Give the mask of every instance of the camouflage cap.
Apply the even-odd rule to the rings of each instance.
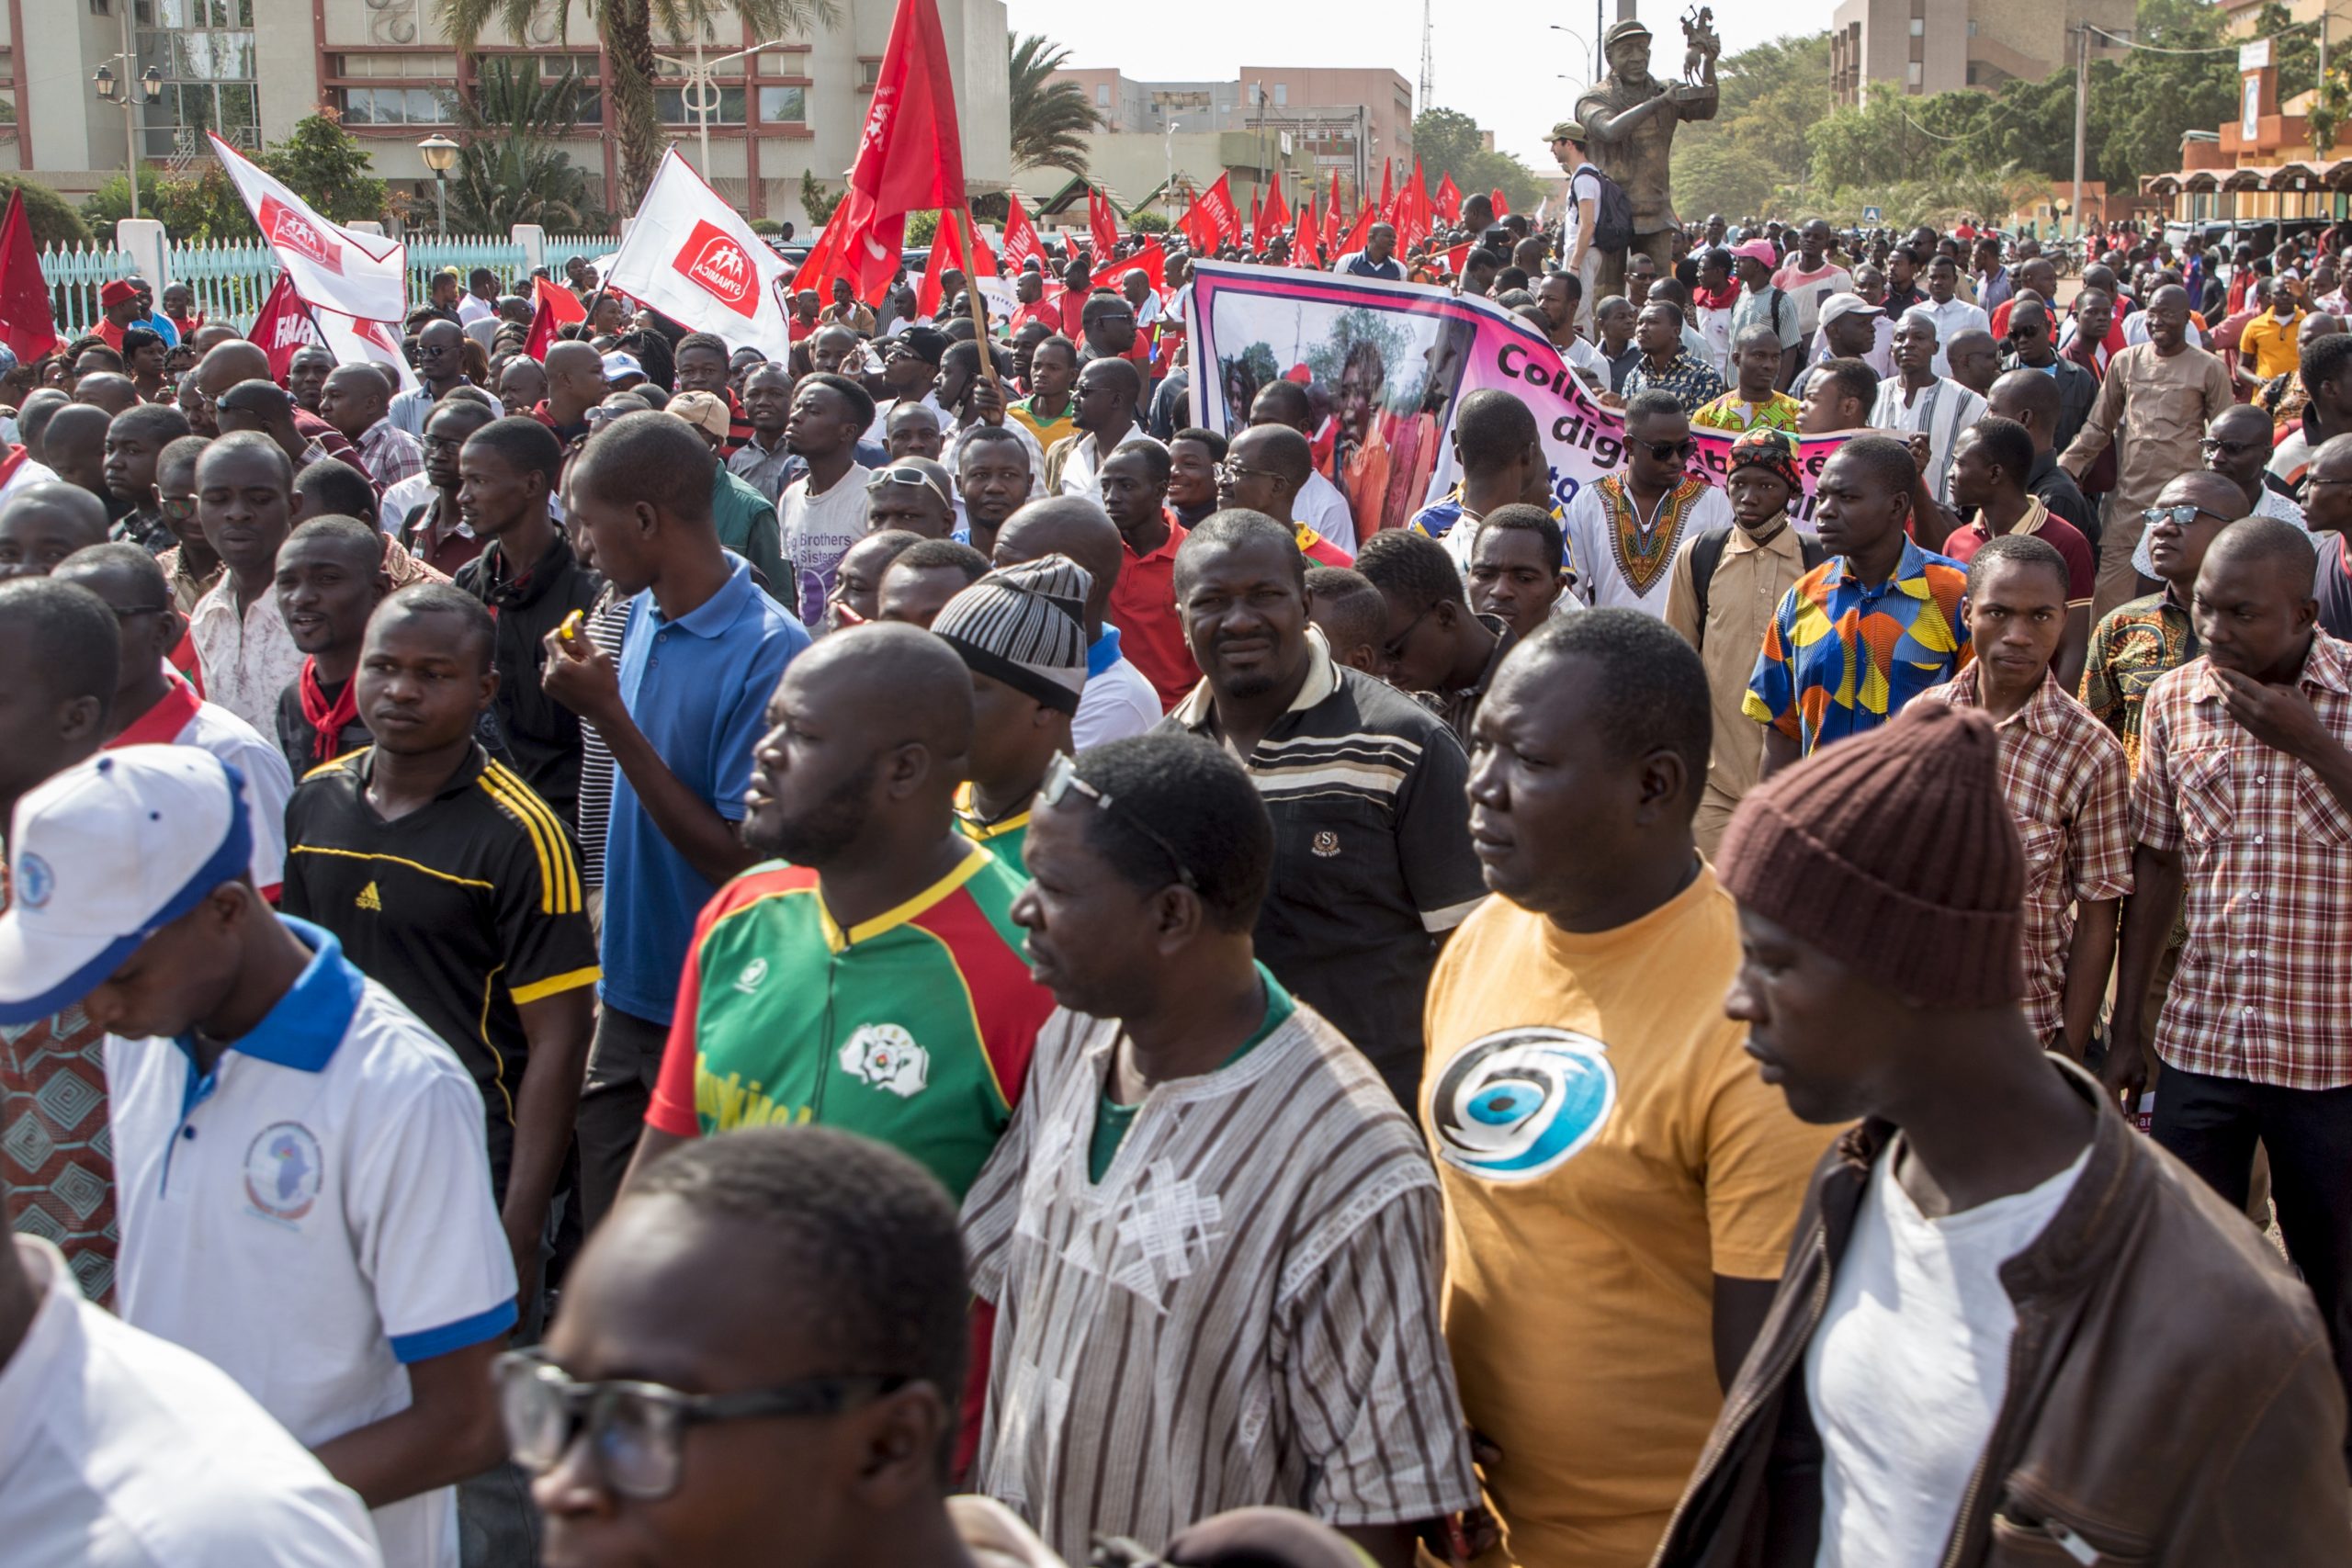
[[[1556,141],[1565,139],[1580,144],[1588,142],[1589,139],[1586,129],[1578,120],[1566,119],[1555,124],[1549,134],[1548,140]]]

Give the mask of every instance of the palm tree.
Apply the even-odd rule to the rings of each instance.
[[[610,220],[596,201],[589,175],[555,144],[576,130],[585,85],[574,72],[542,81],[537,60],[500,57],[485,62],[471,96],[459,103],[458,118],[463,142],[449,196],[453,217],[463,231],[502,234],[517,223],[536,223],[555,232],[594,231]]]
[[[1047,78],[1064,63],[1069,53],[1039,35],[1021,35],[1009,39],[1009,70],[1011,146],[1014,169],[1051,165],[1083,175],[1088,166],[1088,152],[1081,134],[1101,128],[1104,122],[1088,102],[1082,86],[1071,82],[1048,83]]]
[[[674,44],[688,41],[723,11],[765,39],[837,26],[842,14],[835,0],[735,0],[724,7],[716,0],[584,0],[614,73],[611,86],[626,203],[633,208],[642,196],[662,155],[665,140],[655,100],[655,26]],[[526,42],[526,29],[546,0],[438,0],[439,17],[448,35],[461,51],[474,51],[483,31],[498,26],[518,44]]]

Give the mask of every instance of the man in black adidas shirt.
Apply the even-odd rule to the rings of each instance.
[[[1180,546],[1173,572],[1176,604],[1205,682],[1162,722],[1221,743],[1250,771],[1276,828],[1275,877],[1254,929],[1257,953],[1288,989],[1315,1007],[1370,1058],[1409,1114],[1415,1111],[1423,1058],[1422,1006],[1440,941],[1485,897],[1484,877],[1469,840],[1466,754],[1442,719],[1385,682],[1337,664],[1309,624],[1303,558],[1289,526],[1261,513],[1230,508],[1203,520]]]
[[[452,586],[427,582],[394,593],[370,619],[356,680],[359,709],[377,743],[310,774],[289,802],[284,908],[334,932],[352,962],[404,1002],[454,1050],[481,1090],[492,1179],[529,1323],[548,1204],[570,1142],[590,1034],[597,961],[571,835],[542,800],[477,743],[474,728],[499,683],[490,660],[493,629],[481,604]]]
[[[495,622],[494,665],[500,680],[493,710],[505,756],[530,787],[568,824],[576,829],[582,742],[580,719],[543,690],[539,672],[547,656],[545,639],[574,612],[592,608],[604,581],[576,559],[562,530],[549,517],[548,502],[562,467],[562,451],[553,434],[534,419],[512,415],[485,424],[467,438],[458,457],[458,501],[466,525],[489,543],[479,557],[457,570],[455,583],[487,605]]]

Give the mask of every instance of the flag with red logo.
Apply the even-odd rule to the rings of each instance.
[[[1117,245],[1119,234],[1116,211],[1107,197],[1099,188],[1090,185],[1087,188],[1088,222],[1095,258],[1099,261],[1109,257]]]
[[[1452,180],[1450,175],[1442,175],[1441,183],[1432,197],[1432,205],[1436,213],[1442,216],[1449,224],[1459,222],[1462,195]]]
[[[899,0],[846,193],[831,221],[839,230],[829,254],[830,269],[851,278],[861,299],[876,300],[899,268],[907,215],[919,209],[962,210],[968,206],[948,54],[934,0]]]
[[[1043,267],[1047,260],[1045,249],[1033,223],[1023,209],[1017,192],[1009,196],[1009,211],[1003,231],[1003,254],[1016,268],[1028,259],[1035,258]]]
[[[0,227],[0,338],[27,364],[56,349],[59,339],[48,285],[42,274],[20,191],[12,191]]]
[[[533,277],[534,316],[526,345],[526,354],[543,362],[560,326],[586,320],[585,308],[571,289],[544,278]]]
[[[396,241],[337,225],[320,215],[289,188],[215,136],[208,133],[214,152],[281,265],[293,278],[298,292],[308,303],[363,320],[401,321],[407,311],[405,246]]]
[[[1288,228],[1292,221],[1292,215],[1282,192],[1280,170],[1272,171],[1266,192],[1261,216],[1264,222],[1270,229],[1277,231]]]
[[[1382,185],[1379,197],[1374,209],[1377,214],[1377,220],[1393,222],[1394,193],[1392,180],[1393,165],[1384,159],[1382,169]]]
[[[775,361],[789,355],[789,269],[783,259],[752,231],[746,221],[673,147],[664,155],[605,282],[695,330],[711,332],[735,346],[752,345]]]
[[[399,331],[381,322],[360,321],[339,312],[311,307],[301,298],[290,274],[282,270],[246,336],[266,355],[272,378],[283,383],[297,352],[307,346],[322,346],[338,364],[376,363],[393,370],[400,378],[404,390],[420,385],[403,353]]]
[[[1164,290],[1166,253],[1160,242],[1155,238],[1148,240],[1133,255],[1107,260],[1096,268],[1091,280],[1092,288],[1119,289],[1129,273],[1141,269],[1155,290]]]
[[[1495,217],[1498,220],[1509,215],[1510,208],[1500,186],[1493,187],[1490,196],[1490,200]]]
[[[1216,238],[1223,240],[1238,240],[1241,232],[1239,213],[1230,190],[1228,175],[1221,174],[1216,181],[1195,197],[1195,205],[1204,211],[1214,226]]]

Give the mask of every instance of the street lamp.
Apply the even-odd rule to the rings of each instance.
[[[425,164],[435,177],[440,232],[446,235],[447,230],[447,178],[460,149],[459,143],[437,132],[415,144]]]
[[[1594,63],[1593,74],[1589,80],[1597,85],[1605,72],[1598,46],[1577,31],[1556,24],[1549,24],[1551,30],[1560,31],[1577,42],[1580,48],[1589,50],[1593,52]],[[1597,6],[1596,15],[1597,28],[1595,38],[1600,36],[1598,30],[1599,14]]]
[[[702,37],[697,33],[693,62],[657,54],[656,59],[675,68],[687,84],[682,90],[682,104],[695,112],[698,124],[702,167],[700,171],[706,180],[711,179],[708,129],[710,114],[716,111],[723,99],[714,79],[719,67],[738,59],[768,50],[785,47],[786,40],[775,39],[748,47],[707,62],[704,61]]]
[[[1172,136],[1181,127],[1181,123],[1171,119],[1168,122],[1164,135],[1165,174],[1162,194],[1163,208],[1172,211],[1173,175],[1172,158]]]
[[[138,161],[138,111],[141,106],[156,102],[161,96],[164,81],[159,70],[151,65],[136,77],[136,91],[125,90],[137,60],[132,53],[130,32],[130,6],[121,6],[121,51],[100,63],[92,79],[96,96],[103,102],[120,105],[124,112],[126,131],[126,177],[130,189],[130,216],[135,220],[139,216],[139,195],[136,176]],[[110,67],[117,60],[124,63],[125,76],[119,80]]]

